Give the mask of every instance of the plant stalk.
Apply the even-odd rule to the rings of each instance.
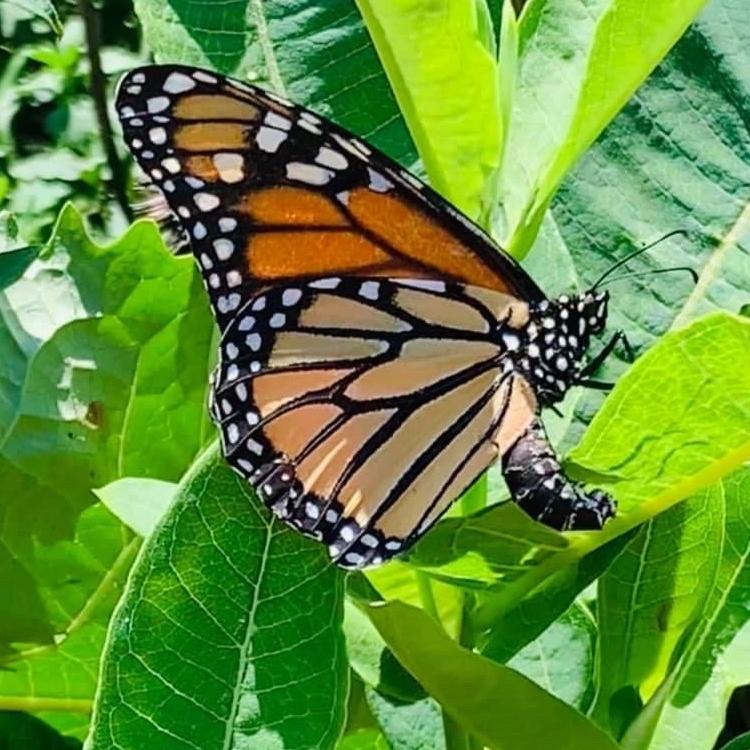
[[[446,750],[482,750],[482,744],[476,740],[443,711],[443,722],[446,744]],[[461,499],[461,512],[464,517],[471,515],[486,506],[487,498],[487,478],[485,473]],[[472,595],[463,591],[457,633],[457,641],[459,645],[469,650],[473,649],[473,636],[470,624],[470,613],[473,602]]]
[[[95,8],[91,0],[78,0],[79,11],[84,21],[88,56],[90,68],[90,77],[91,93],[95,108],[101,138],[111,176],[111,188],[115,199],[128,221],[132,221],[133,215],[127,196],[126,183],[127,177],[125,168],[115,148],[113,132],[107,109],[106,83],[101,64],[101,18],[99,10]]]

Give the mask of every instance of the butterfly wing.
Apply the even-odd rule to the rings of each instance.
[[[132,71],[119,86],[117,105],[128,147],[158,188],[190,238],[223,336],[211,405],[229,463],[252,482],[268,505],[287,523],[328,544],[332,557],[343,566],[360,567],[381,561],[404,549],[429,527],[464,489],[529,425],[538,407],[530,386],[510,369],[496,335],[497,325],[522,327],[528,319],[528,302],[544,299],[535,283],[466,218],[394,162],[318,116],[259,89],[203,71],[179,66],[153,66]]]
[[[504,368],[503,350],[486,336],[499,319],[524,321],[527,307],[509,296],[462,285],[411,280],[361,279],[335,277],[270,288],[252,296],[225,331],[221,346],[221,363],[215,373],[212,413],[221,430],[225,455],[230,464],[256,486],[261,497],[287,523],[327,544],[332,558],[343,566],[356,568],[381,562],[413,543],[487,467],[517,439],[534,417],[537,402],[524,381]]]
[[[212,297],[228,297],[235,285],[280,283],[298,278],[336,275],[450,279],[515,295],[527,300],[543,300],[542,292],[516,262],[492,243],[486,235],[434,192],[379,151],[375,151],[344,130],[261,89],[192,68],[177,66],[150,66],[129,73],[118,88],[117,106],[126,142],[143,170],[163,193],[171,209],[185,227],[196,254],[208,274]]]

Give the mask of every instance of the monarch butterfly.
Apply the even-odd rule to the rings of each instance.
[[[211,378],[210,411],[219,428],[224,456],[233,469],[249,480],[268,507],[289,525],[327,545],[331,558],[342,567],[360,568],[381,563],[411,546],[498,456],[513,499],[532,517],[556,529],[597,529],[614,513],[615,504],[603,491],[588,492],[564,476],[539,417],[542,407],[554,405],[588,370],[583,364],[591,338],[605,327],[608,295],[597,291],[548,299],[528,275],[469,220],[399,165],[334,124],[263,89],[196,68],[167,65],[142,67],[127,74],[119,85],[116,104],[128,148],[162,195],[195,254],[221,335],[219,362]]]

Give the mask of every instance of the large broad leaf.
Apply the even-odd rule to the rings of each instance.
[[[9,283],[0,294],[0,434],[0,474],[3,490],[0,502],[0,583],[9,596],[0,597],[0,705],[51,712],[72,712],[84,717],[90,708],[106,626],[139,543],[107,510],[97,505],[92,489],[126,473],[176,480],[198,452],[209,434],[205,411],[206,377],[212,330],[202,288],[190,262],[169,255],[151,222],[140,222],[114,244],[103,247],[90,241],[75,210],[64,211],[49,246],[22,271],[4,275]],[[17,261],[14,254],[0,254],[0,265]]]
[[[61,36],[63,32],[62,25],[54,4],[49,0],[4,0],[3,6],[0,10],[0,28],[3,32],[4,37],[12,43],[15,24],[20,20],[38,19],[44,22],[57,37]]]
[[[565,175],[684,32],[707,0],[654,0],[646,4],[639,0],[532,0],[525,9],[518,30],[517,48],[509,51],[517,75],[503,168],[501,189],[503,237],[511,252],[520,256],[528,251],[551,199]],[[500,63],[502,67],[504,51],[500,49]]]
[[[92,750],[120,747],[198,748],[225,747],[332,748],[343,728],[348,668],[341,625],[343,614],[343,573],[329,562],[325,549],[276,522],[213,448],[184,479],[177,500],[143,549],[110,628],[88,746]]]
[[[306,104],[370,141],[408,166],[416,160],[414,149],[386,79],[353,0],[333,0],[323,3],[306,0],[242,0],[228,12],[217,11],[214,0],[136,0],[135,5],[148,44],[159,62],[180,62],[211,68],[267,86],[301,104]]]
[[[563,613],[542,633],[522,649],[508,662],[508,666],[527,676],[551,694],[582,711],[586,711],[592,698],[595,649],[597,629],[592,613],[580,603],[576,603]]]
[[[714,575],[724,536],[725,505],[722,486],[720,482],[644,526],[598,583],[598,620],[600,628],[597,699],[592,714],[600,723],[619,736],[667,676],[674,649],[696,617],[704,612],[707,595],[715,584]]]
[[[750,681],[750,498],[750,471],[744,468],[700,496],[649,525],[605,577],[599,602],[602,626],[602,648],[599,668],[602,693],[598,698],[596,716],[620,733],[633,718],[643,702],[649,700],[644,711],[629,728],[622,743],[629,750],[676,750],[683,747],[688,732],[692,749],[711,750],[722,728],[727,704],[734,689]]]
[[[476,221],[485,215],[495,196],[485,195],[487,182],[494,183],[501,153],[502,121],[499,101],[500,85],[494,54],[494,39],[488,45],[482,24],[486,10],[485,0],[442,0],[435,2],[356,0],[375,44],[401,110],[412,134],[433,187]]]
[[[610,330],[624,329],[637,355],[670,328],[682,326],[704,313],[723,308],[737,312],[750,300],[750,133],[746,126],[750,96],[750,50],[737,40],[750,37],[750,21],[744,0],[714,0],[565,182],[549,215],[574,260],[585,289],[616,260],[636,247],[676,229],[686,229],[689,236],[667,240],[628,264],[627,270],[637,273],[689,265],[701,275],[695,287],[687,274],[678,272],[625,279],[611,286]],[[603,399],[590,392],[583,397],[579,411],[587,421]],[[603,380],[616,378],[624,369],[623,362],[613,355],[601,375]],[[581,431],[579,424],[567,441],[574,444]]]
[[[498,750],[555,746],[561,750],[614,750],[616,746],[605,734],[580,714],[516,672],[465,649],[449,638],[437,623],[423,612],[401,601],[369,606],[368,612],[379,631],[401,662],[420,682],[454,720],[487,745]]]

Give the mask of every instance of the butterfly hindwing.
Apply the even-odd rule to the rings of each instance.
[[[387,560],[426,531],[532,419],[537,404],[520,379],[505,372],[503,350],[485,335],[499,319],[523,319],[525,306],[508,296],[460,285],[418,280],[357,279],[334,277],[270,288],[251,296],[224,333],[220,350],[221,362],[214,376],[212,412],[220,427],[227,461],[255,485],[262,499],[287,523],[327,544],[332,557],[343,566],[358,567]]]

